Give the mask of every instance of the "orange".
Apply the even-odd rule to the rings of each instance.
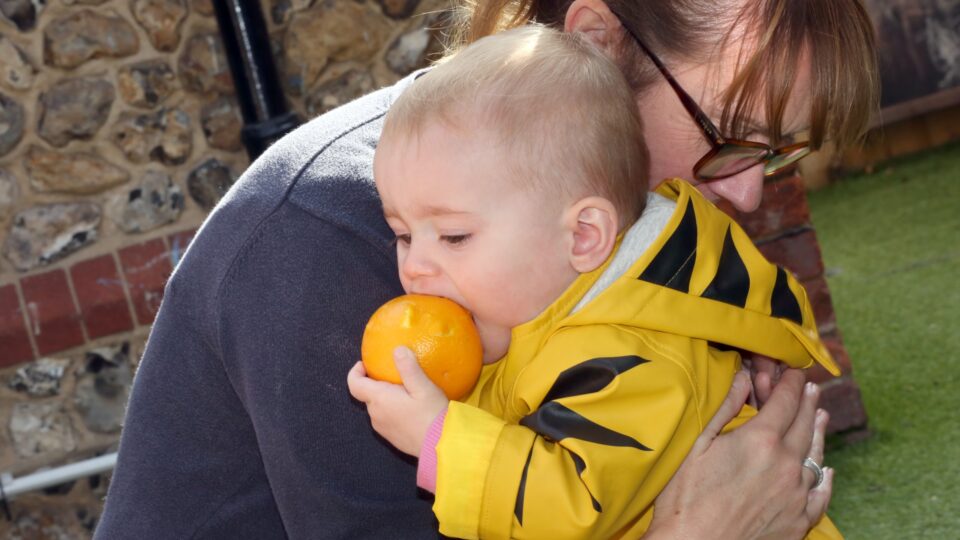
[[[402,344],[412,350],[425,373],[450,399],[457,400],[467,395],[477,381],[482,365],[482,346],[478,332],[468,311],[449,299],[433,296],[411,294],[395,298],[382,305],[369,319],[362,338],[361,355],[365,370],[371,378],[398,384],[403,383],[394,364],[393,350]]]

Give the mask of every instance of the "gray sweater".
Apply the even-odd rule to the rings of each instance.
[[[364,407],[349,397],[346,372],[359,358],[359,345],[365,321],[382,302],[401,293],[391,232],[383,220],[372,178],[372,159],[386,110],[411,77],[309,122],[274,145],[246,171],[204,224],[170,279],[135,380],[121,441],[119,458],[96,539],[211,538],[418,538],[438,536],[429,501],[416,491],[416,461],[399,453],[372,431]]]

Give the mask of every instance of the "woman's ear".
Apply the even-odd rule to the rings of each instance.
[[[579,200],[567,209],[565,222],[572,239],[569,255],[571,266],[579,273],[589,272],[601,266],[607,259],[613,250],[619,230],[619,220],[617,210],[609,200],[601,197],[591,196]]]
[[[622,37],[619,30],[621,26],[619,19],[613,14],[603,0],[575,0],[566,11],[564,23],[564,32],[579,32],[595,45],[605,51],[612,57],[614,52],[614,47]]]

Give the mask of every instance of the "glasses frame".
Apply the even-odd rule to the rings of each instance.
[[[712,147],[693,167],[694,176],[699,180],[707,182],[730,177],[758,165],[764,165],[764,176],[770,176],[792,165],[810,153],[809,141],[801,142],[774,148],[768,144],[754,141],[725,138],[696,102],[680,85],[656,54],[654,54],[631,28],[623,22],[623,18],[617,15],[623,28],[651,60],[672,88],[686,110],[698,126]],[[702,175],[700,171],[725,149],[731,147],[742,148],[750,150],[760,150],[764,152],[755,162],[733,172],[711,176]],[[775,168],[770,168],[770,163],[778,156],[803,150],[807,150],[794,159]]]

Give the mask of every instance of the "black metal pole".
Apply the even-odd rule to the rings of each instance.
[[[251,160],[255,159],[272,143],[299,125],[301,121],[294,112],[289,111],[271,51],[270,43],[263,14],[258,0],[213,0],[219,28],[234,82],[244,124],[241,134],[244,145]]]

